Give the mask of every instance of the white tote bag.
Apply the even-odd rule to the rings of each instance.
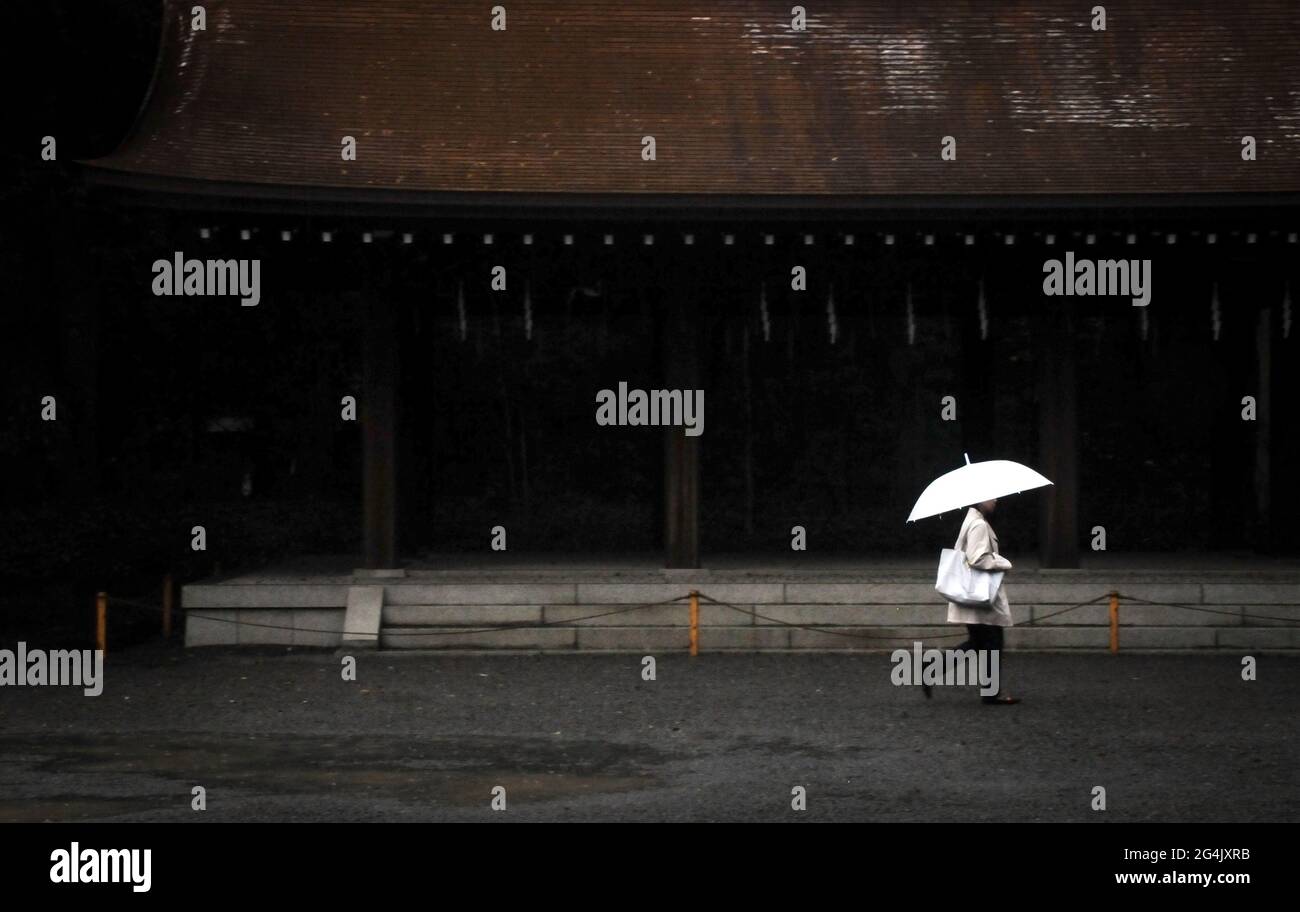
[[[967,562],[963,551],[951,549],[942,549],[940,558],[935,588],[948,601],[974,608],[992,608],[1004,576],[1004,571],[989,571],[974,569]]]

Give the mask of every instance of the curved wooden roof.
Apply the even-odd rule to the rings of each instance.
[[[807,31],[791,30],[789,0],[663,0],[507,2],[507,31],[490,28],[491,4],[475,0],[234,0],[208,4],[207,31],[190,31],[190,0],[167,0],[158,71],[135,129],[119,151],[90,164],[106,171],[198,190],[237,183],[262,194],[320,189],[467,194],[719,195],[725,197],[947,197],[1300,191],[1300,6],[1292,0],[1108,3],[1107,31],[1090,29],[1090,4],[1078,0],[809,3]],[[1241,136],[1257,138],[1258,161],[1242,161]],[[941,138],[957,138],[957,161],[941,161]],[[341,160],[344,135],[357,138],[357,161]],[[641,159],[645,134],[656,139],[657,160]]]

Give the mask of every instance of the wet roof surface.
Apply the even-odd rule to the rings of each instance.
[[[236,0],[208,7],[206,31],[191,30],[191,3],[168,0],[158,72],[136,128],[120,150],[93,165],[140,175],[277,186],[493,193],[907,195],[1289,192],[1300,190],[1300,7],[1289,0],[1112,4],[1105,32],[1091,28],[1091,4],[1055,1],[993,3],[968,1],[810,5],[805,31],[792,30],[789,2],[608,2],[559,0],[538,8],[510,3],[505,31],[492,30],[490,4],[407,0]],[[1243,135],[1257,140],[1257,161],[1242,161]],[[956,161],[940,159],[944,136],[956,139]],[[357,139],[356,161],[342,160],[344,136]],[[642,159],[644,136],[655,137],[655,161]]]

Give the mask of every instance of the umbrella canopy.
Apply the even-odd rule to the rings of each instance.
[[[917,501],[907,522],[959,509],[993,499],[1052,484],[1050,480],[1030,468],[1012,461],[999,460],[971,463],[967,455],[967,464],[956,470],[946,473],[930,483]]]

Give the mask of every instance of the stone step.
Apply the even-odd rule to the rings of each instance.
[[[318,585],[310,582],[193,584],[184,588],[187,646],[230,645],[339,646],[351,633],[363,646],[379,634],[381,648],[650,651],[687,649],[688,583],[578,580],[567,582],[369,582],[363,585]],[[701,648],[705,651],[891,649],[917,640],[954,643],[963,633],[946,624],[946,610],[928,584],[905,582],[842,583],[808,580],[698,583],[701,591],[731,605],[700,600]],[[1134,581],[1119,584],[1127,595],[1178,605],[1149,605],[1125,601],[1120,605],[1121,649],[1300,650],[1300,584],[1289,582]],[[1104,600],[1060,613],[1065,608],[1105,592],[1095,583],[1040,578],[1016,586],[1011,606],[1018,625],[1007,632],[1010,649],[1106,649],[1109,642],[1109,608]]]
[[[351,583],[383,588],[385,606],[575,606],[653,604],[671,601],[685,606],[685,597],[693,587],[716,600],[744,606],[780,605],[915,606],[940,606],[932,583],[875,582],[851,583],[796,581],[741,583],[523,582],[433,583],[405,579]],[[1165,583],[1130,580],[1048,581],[1032,578],[1007,584],[1012,605],[1072,605],[1094,599],[1116,589],[1129,596],[1156,602],[1224,608],[1247,606],[1300,606],[1300,583],[1207,582]],[[251,607],[322,608],[345,607],[350,584],[260,583],[197,583],[184,586],[185,605],[195,608],[238,608]]]

